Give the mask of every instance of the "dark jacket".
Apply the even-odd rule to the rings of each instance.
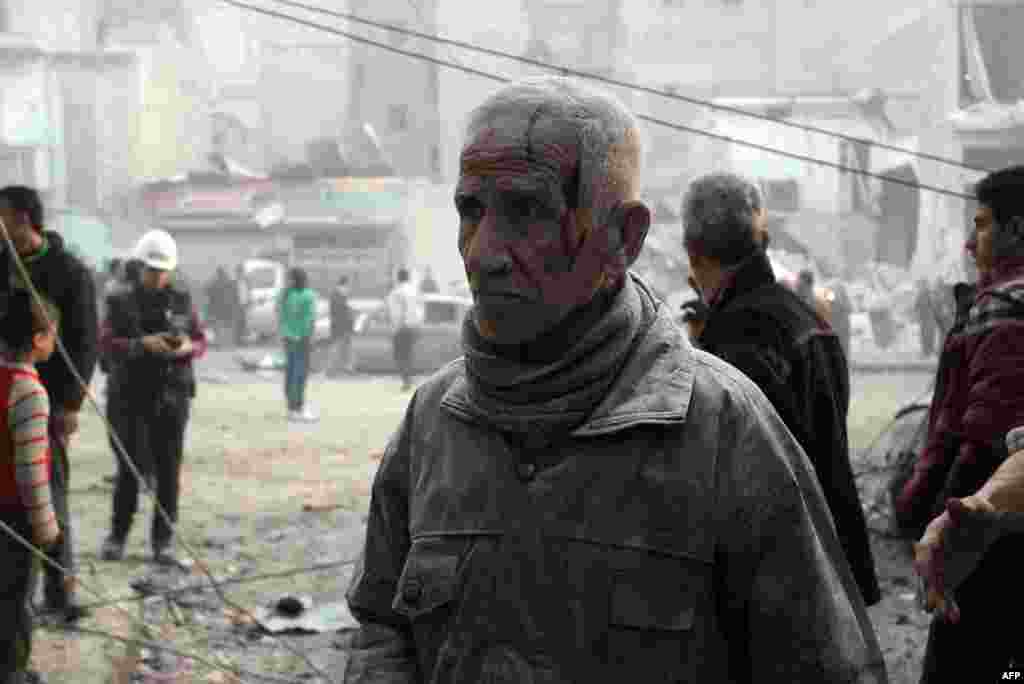
[[[63,239],[56,232],[44,231],[48,246],[47,252],[27,265],[33,284],[43,296],[54,304],[60,313],[60,338],[70,357],[74,367],[88,387],[98,359],[98,341],[97,298],[93,273],[82,261],[65,249]],[[85,390],[58,349],[50,359],[37,365],[40,377],[48,393],[52,410],[80,410],[86,396]],[[0,291],[10,291],[12,275],[17,272],[17,267],[5,253],[0,258]]]
[[[176,283],[159,291],[148,291],[140,285],[125,285],[108,296],[101,338],[104,353],[109,355],[114,371],[110,376],[111,390],[122,398],[145,400],[166,396],[195,397],[196,387],[193,360],[200,358],[206,351],[206,336],[188,291]],[[142,348],[141,337],[166,332],[188,335],[194,345],[191,355],[178,359],[161,358],[147,352]]]
[[[809,305],[776,281],[768,259],[759,253],[738,270],[714,302],[697,345],[741,370],[763,391],[809,457],[822,486],[841,541],[866,603],[873,606],[881,597],[865,519],[849,458],[847,419],[849,400],[849,375],[846,359],[837,336]]]
[[[347,595],[351,610],[362,624],[354,639],[345,678],[348,684],[523,682],[562,684],[586,682],[784,682],[797,684],[886,682],[884,663],[871,624],[837,540],[811,465],[761,392],[732,367],[691,347],[663,305],[600,406],[565,441],[517,446],[480,422],[461,359],[448,365],[415,392],[400,427],[388,445],[373,484],[365,548]]]
[[[1009,430],[1024,422],[1024,347],[1024,260],[1002,265],[990,281],[979,284],[969,310],[964,316],[961,301],[972,292],[968,286],[957,285],[959,316],[946,338],[940,357],[935,389],[929,415],[926,444],[915,466],[914,473],[895,502],[897,514],[906,527],[920,527],[943,510],[945,498],[972,495],[1006,457],[1005,437]]]
[[[237,289],[231,279],[227,277],[215,276],[205,288],[207,303],[207,317],[211,320],[222,322],[231,321],[237,309]]]
[[[329,304],[330,308],[330,333],[332,339],[338,339],[342,337],[350,335],[353,331],[355,322],[355,318],[352,310],[348,302],[348,296],[339,292],[336,289],[332,292]]]

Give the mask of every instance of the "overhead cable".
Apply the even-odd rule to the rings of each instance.
[[[158,499],[147,481],[128,454],[120,437],[97,402],[89,386],[79,372],[64,344],[62,337],[58,332],[55,339],[57,349],[78,385],[105,425],[120,462],[126,465],[136,479],[139,486],[153,501],[155,514],[160,515],[172,531],[176,531],[177,523],[171,518]],[[12,241],[5,222],[0,217],[0,232],[7,251],[32,298],[40,310],[47,325],[54,325],[47,312],[44,300],[38,291],[24,262]],[[205,562],[192,546],[185,541],[182,535],[174,534],[173,540],[183,546],[196,565],[209,581],[215,592],[223,604],[254,620],[254,616],[245,608],[232,602],[223,592],[219,584],[209,570]],[[287,650],[304,660],[310,668],[328,682],[329,678],[314,665],[305,652],[293,646],[283,639],[272,637]]]
[[[233,677],[229,681],[237,681],[235,678],[240,674],[252,678],[277,684],[296,684],[295,680],[257,672],[235,665],[229,668],[204,657],[168,646],[164,643],[142,639],[126,637],[105,631],[87,628],[77,625],[68,625],[63,628],[67,631],[74,632],[120,642],[127,645],[145,648],[155,651],[163,652],[200,663]],[[325,680],[322,684],[328,684],[329,680]]]
[[[712,101],[671,91],[663,90],[594,73],[584,71],[482,46],[471,42],[448,38],[370,19],[352,13],[325,9],[292,0],[269,0],[274,3],[346,20],[357,23],[454,47],[557,72],[567,76],[590,80],[632,91],[641,92],[715,110],[769,122],[775,124],[824,135],[845,141],[879,148],[980,173],[987,173],[991,170],[974,166],[964,162],[861,137],[853,136],[808,124],[791,121]]]
[[[271,579],[278,579],[335,569],[354,564],[356,559],[345,560],[290,568],[286,570],[221,580],[219,585],[224,586],[234,585],[238,586]],[[152,597],[173,598],[200,590],[203,586],[187,586],[161,591],[157,591],[117,598],[106,599],[92,603],[82,604],[82,608],[90,610],[116,604],[142,601]],[[60,614],[58,609],[39,611],[37,615],[41,616]]]
[[[674,130],[754,149],[811,164],[832,168],[839,171],[867,177],[903,186],[972,201],[973,196],[969,194],[854,167],[806,155],[791,152],[699,128],[676,123],[648,115],[638,114],[637,119]],[[240,9],[266,15],[350,39],[355,42],[374,46],[388,51],[450,68],[501,83],[510,83],[514,79],[466,66],[442,59],[393,46],[329,26],[284,13],[255,6],[233,0],[219,0],[224,3]]]
[[[0,519],[0,531],[5,533],[28,550],[44,564],[59,570],[68,579],[74,579],[85,589],[101,599],[105,598],[101,592],[92,588],[90,584],[81,581],[80,577],[50,558],[43,550],[21,535],[4,521]],[[159,646],[164,651],[202,663],[222,672],[233,675],[234,673],[220,665],[206,659],[202,656],[166,647]],[[118,603],[108,602],[103,605],[112,605],[145,632],[153,627],[139,617],[134,615]],[[95,633],[129,642],[137,640],[128,640],[109,633],[92,630],[84,630],[79,628],[78,631]],[[156,649],[158,645],[142,642]]]

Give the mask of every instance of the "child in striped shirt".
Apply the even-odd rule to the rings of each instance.
[[[0,299],[0,395],[0,519],[25,539],[44,549],[56,544],[61,534],[50,498],[50,461],[48,436],[49,400],[34,365],[49,358],[54,350],[57,328],[57,310],[51,306],[37,306],[28,292],[17,291]],[[31,646],[31,619],[28,613],[28,595],[38,568],[34,554],[5,530],[0,531],[0,615],[11,622],[0,630],[0,684],[26,682]]]

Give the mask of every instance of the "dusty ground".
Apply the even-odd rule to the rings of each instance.
[[[401,417],[408,397],[393,378],[362,378],[344,382],[312,381],[309,400],[322,415],[318,425],[289,425],[284,419],[279,378],[235,373],[227,355],[214,352],[201,370],[215,381],[203,382],[189,429],[180,532],[216,576],[250,581],[224,587],[228,599],[251,610],[285,594],[305,594],[321,605],[340,599],[360,545],[369,484],[377,463],[374,458]],[[131,583],[145,577],[181,582],[190,578],[156,574],[147,557],[151,504],[142,504],[124,563],[99,562],[97,551],[108,527],[112,490],[101,479],[114,471],[101,420],[90,412],[72,449],[72,503],[83,584],[109,598],[130,599],[118,606],[102,604],[81,626],[130,638],[153,638],[224,665],[305,682],[306,663],[256,632],[208,591],[177,603],[139,601]],[[887,597],[871,611],[895,684],[915,682],[927,622],[915,607],[908,558],[898,544],[876,537],[876,551]],[[37,632],[34,661],[53,683],[97,684],[116,681],[114,671],[140,654],[125,644],[91,634],[76,634],[45,627]],[[865,447],[892,413],[927,387],[928,374],[856,375],[850,424],[854,447]],[[336,634],[289,637],[289,643],[308,652],[316,665],[337,677],[343,657]],[[207,665],[196,664],[182,682],[231,682]],[[320,571],[253,581],[252,577],[325,562],[337,565]],[[302,512],[303,505],[341,507],[317,512]],[[87,603],[101,600],[83,588],[80,595]],[[140,616],[151,625],[147,631],[140,624]],[[260,681],[246,674],[239,681]]]

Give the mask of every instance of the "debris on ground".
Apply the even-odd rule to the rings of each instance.
[[[325,633],[354,628],[358,623],[351,614],[345,601],[338,601],[316,605],[311,596],[284,596],[267,606],[261,607],[252,611],[261,627],[271,634],[290,632]]]

